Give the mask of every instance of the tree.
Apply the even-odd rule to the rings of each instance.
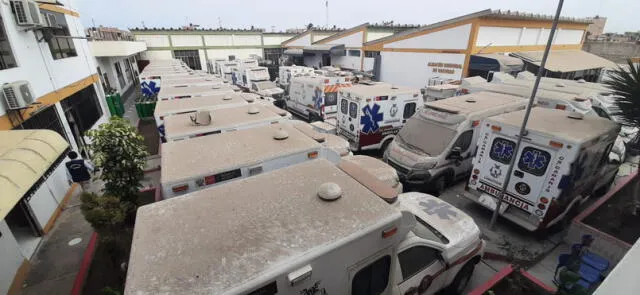
[[[146,162],[147,153],[143,138],[127,120],[113,116],[108,123],[100,125],[98,129],[91,130],[86,133],[91,140],[91,144],[90,148],[94,155],[94,159],[96,166],[102,170],[101,178],[105,183],[104,195],[117,197],[121,200],[137,205],[137,196],[140,186],[140,182],[144,176],[143,170]]]
[[[310,22],[307,26],[307,30],[309,30],[313,29],[313,24],[311,23]]]
[[[640,65],[636,65],[629,59],[627,61],[629,69],[626,69],[620,66],[615,70],[610,73],[610,78],[604,82],[618,98],[614,101],[615,109],[613,115],[619,118],[623,124],[634,127],[640,127]],[[640,149],[640,132],[628,143],[630,150],[636,150]]]

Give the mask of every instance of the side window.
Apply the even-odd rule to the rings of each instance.
[[[503,164],[509,164],[513,156],[516,144],[516,143],[510,140],[504,139],[505,138],[496,137],[493,142],[491,148],[489,155],[491,159],[492,159]]]
[[[469,130],[464,132],[458,137],[458,138],[453,146],[454,147],[459,147],[461,148],[461,152],[466,152],[469,148],[472,142],[473,134],[473,130]]]
[[[434,249],[428,247],[422,246],[416,246],[403,251],[398,254],[399,261],[403,278],[403,280],[407,280],[422,270],[429,266],[438,259],[438,251]]]
[[[256,83],[253,83],[252,86],[252,90],[257,91],[258,91],[258,88]]]
[[[337,92],[326,92],[325,95],[325,105],[328,106],[335,106],[337,103]]]
[[[610,154],[614,144],[613,143],[608,146],[607,147],[604,151],[598,165],[599,167],[606,163],[606,162],[609,158],[609,154]]]
[[[391,258],[389,255],[382,257],[374,262],[358,271],[355,275],[352,281],[351,295],[373,295],[382,294],[388,286],[390,268]]]
[[[612,119],[610,117],[602,108],[598,107],[592,107],[595,112],[596,112],[598,116],[608,119]]]
[[[17,64],[12,51],[6,31],[4,26],[4,22],[2,16],[0,16],[0,70],[17,67]]]
[[[345,99],[341,99],[340,102],[340,109],[343,114],[348,114],[348,106],[349,102]]]
[[[354,102],[350,102],[349,109],[349,113],[350,117],[355,119],[357,116],[357,111],[358,105]]]
[[[542,176],[545,172],[550,161],[551,156],[548,152],[531,147],[525,147],[522,152],[521,156],[518,162],[518,167],[519,169],[536,176]]]
[[[403,118],[406,119],[410,118],[415,113],[416,109],[416,103],[406,103],[404,107]]]

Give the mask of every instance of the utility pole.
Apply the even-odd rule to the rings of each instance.
[[[222,18],[218,17],[218,27],[221,28],[222,28],[221,19]]]
[[[506,176],[501,189],[498,195],[498,200],[490,222],[489,229],[493,230],[503,201],[503,197],[506,191],[512,175],[519,149],[521,145],[522,139],[526,134],[526,127],[538,88],[545,69],[547,58],[553,42],[564,0],[559,0],[556,13],[553,21],[548,39],[538,71],[529,101],[527,106],[515,148],[515,151],[511,159]]]
[[[328,0],[325,1],[326,18],[326,23],[325,21],[326,28],[329,28],[329,15]]]

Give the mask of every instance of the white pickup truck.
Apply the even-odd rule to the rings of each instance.
[[[440,199],[421,193],[400,194],[353,162],[345,161],[336,164],[323,159],[318,159],[201,190],[181,197],[144,206],[138,210],[126,283],[125,294],[316,294],[392,294],[402,295],[433,294],[443,289],[449,294],[462,293],[483,253],[485,245],[478,227],[468,215]]]

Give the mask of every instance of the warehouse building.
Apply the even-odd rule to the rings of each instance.
[[[515,70],[526,69],[535,71],[540,62],[539,56],[546,44],[553,18],[549,16],[494,10],[484,10],[404,32],[365,43],[363,48],[367,55],[375,56],[379,54],[378,64],[374,63],[374,75],[381,81],[414,87],[423,87],[453,80],[458,80],[471,74],[485,76],[492,71],[511,72]],[[561,78],[594,80],[601,70],[611,65],[611,62],[581,50],[590,20],[562,17],[560,21],[547,65],[547,76]]]
[[[54,4],[24,5],[24,10],[16,9],[21,15],[17,18],[10,4],[0,6],[0,83],[5,94],[1,96],[0,113],[0,250],[0,294],[18,294],[33,255],[43,236],[51,229],[67,198],[76,187],[68,185],[65,166],[67,149],[75,150],[85,157],[89,156],[85,132],[108,120],[108,112],[104,103],[104,95],[95,61],[91,54],[78,13],[69,8],[69,0],[59,0]]]
[[[414,26],[408,25],[378,24],[374,24],[364,23],[364,24],[324,37],[323,32],[310,31],[303,33],[296,39],[286,43],[282,46],[294,49],[288,51],[289,55],[300,55],[304,56],[304,66],[320,67],[329,65],[346,69],[358,71],[373,71],[374,61],[377,53],[371,52],[363,52],[362,48],[364,43],[384,38],[405,30],[417,28]]]
[[[277,60],[282,50],[280,44],[295,35],[290,33],[267,33],[260,29],[237,30],[233,29],[177,29],[135,28],[130,30],[136,41],[142,41],[146,43],[147,51],[142,54],[141,58],[147,60],[180,58],[193,69],[200,70],[206,70],[207,61],[211,59],[227,58],[232,54],[237,60],[254,56]]]

